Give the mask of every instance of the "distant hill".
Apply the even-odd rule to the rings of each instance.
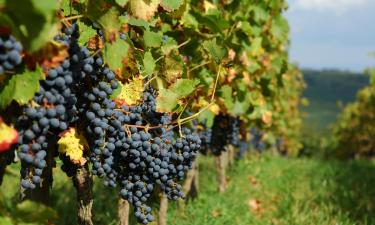
[[[357,91],[367,85],[369,81],[369,77],[360,73],[354,73],[346,71],[332,70],[306,70],[302,70],[307,87],[303,95],[309,100],[310,104],[306,107],[302,107],[302,111],[307,114],[304,121],[304,127],[305,131],[323,132],[327,131],[328,125],[334,122],[341,109],[340,108],[338,102],[345,104],[355,100]]]

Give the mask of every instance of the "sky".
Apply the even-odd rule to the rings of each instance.
[[[349,70],[359,72],[370,66],[375,67],[375,57],[371,57],[370,53],[375,51],[375,0],[288,0],[289,5],[289,9],[286,13],[291,29],[291,44],[289,52],[292,61],[297,63],[301,68],[326,69],[334,69]]]

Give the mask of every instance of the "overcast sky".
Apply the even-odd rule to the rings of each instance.
[[[361,71],[365,68],[371,66],[375,67],[375,58],[369,56],[369,52],[375,52],[375,0],[288,0],[289,4],[289,10],[286,14],[289,21],[291,29],[291,43],[290,56],[292,61],[296,62],[303,68],[314,68],[318,69],[327,68],[333,68],[346,70]]]

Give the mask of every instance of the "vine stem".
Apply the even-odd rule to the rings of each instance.
[[[182,115],[186,108],[188,104],[188,101],[183,108],[177,119],[177,122],[178,124],[180,137],[183,137],[181,126],[180,120]]]
[[[73,15],[75,16],[66,17],[60,20],[62,21],[62,22],[71,20],[76,19],[82,18],[84,16],[82,15]]]
[[[182,47],[188,43],[189,43],[191,39],[189,37],[189,39],[177,46],[177,50],[178,49]]]
[[[214,101],[211,102],[200,110],[200,111],[188,117],[182,119],[178,122],[181,124],[191,121],[191,120],[196,118],[197,117],[211,106],[214,104]]]
[[[191,72],[197,69],[210,63],[211,62],[205,62],[201,64],[200,64],[196,66],[195,66],[188,71]]]
[[[211,99],[211,101],[213,101],[215,97],[216,89],[218,81],[219,76],[220,76],[221,69],[221,65],[220,63],[216,77],[215,84],[214,83],[213,93]]]

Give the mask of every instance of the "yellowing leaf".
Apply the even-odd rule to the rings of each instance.
[[[210,111],[216,115],[218,115],[220,112],[220,108],[218,104],[214,103],[215,104],[212,104],[209,108]]]
[[[116,97],[116,101],[121,103],[122,104],[130,105],[134,105],[138,103],[141,100],[143,91],[144,91],[144,80],[139,77],[140,78],[135,78],[127,83],[123,85],[121,85],[121,90],[120,94]]]
[[[0,119],[0,153],[9,149],[10,148],[12,144],[16,143],[18,139],[18,133],[13,127],[9,126]]]
[[[132,13],[132,15],[136,17],[137,18],[142,19],[147,21],[153,17],[161,1],[162,0],[130,0],[130,9]]]
[[[83,157],[83,153],[85,149],[88,145],[86,139],[81,135],[77,133],[75,128],[71,128],[66,132],[64,133],[58,142],[59,147],[58,148],[59,153],[64,154],[69,157],[72,162],[76,164],[83,165],[86,161],[87,160]]]
[[[262,115],[262,119],[263,123],[267,124],[265,125],[270,125],[270,124],[272,121],[272,112],[270,111],[265,111]]]

